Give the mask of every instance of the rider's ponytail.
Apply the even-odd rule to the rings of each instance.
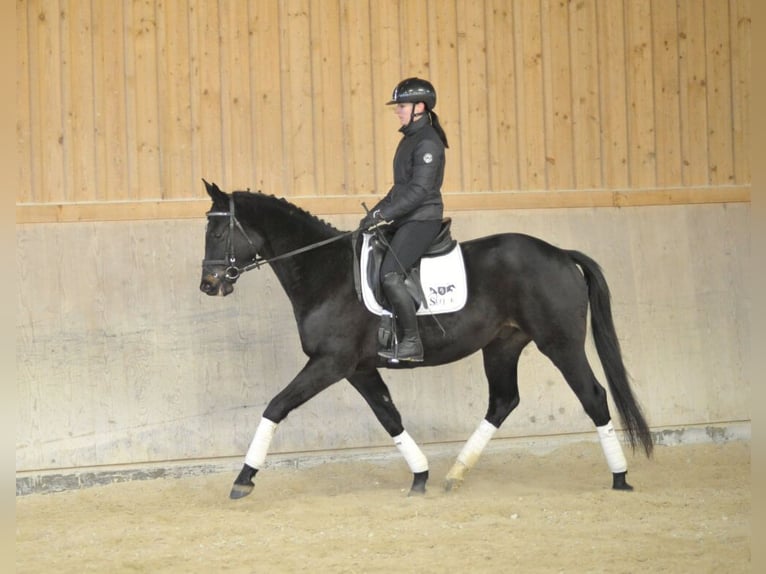
[[[443,143],[446,149],[449,147],[446,134],[440,124],[437,114],[432,110],[428,111],[430,121],[437,134]]]

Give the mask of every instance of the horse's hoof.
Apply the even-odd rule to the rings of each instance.
[[[426,484],[429,476],[429,472],[427,470],[422,472],[414,473],[414,477],[412,485],[410,490],[408,496],[418,496],[426,494]]]
[[[625,472],[617,473],[613,473],[613,484],[612,488],[615,490],[628,491],[632,491],[633,487],[626,482],[626,477],[627,471]]]
[[[454,479],[446,479],[443,486],[445,491],[448,492],[459,489],[463,482],[462,480]]]
[[[250,494],[254,488],[253,477],[257,474],[258,470],[246,464],[244,464],[242,469],[234,482],[230,495],[230,499],[240,499]]]
[[[252,492],[254,488],[254,484],[252,482],[249,484],[237,484],[235,483],[232,487],[230,494],[230,499],[234,500],[242,498],[248,495]]]

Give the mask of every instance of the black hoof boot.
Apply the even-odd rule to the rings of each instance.
[[[612,488],[615,490],[630,491],[634,490],[632,486],[626,482],[626,477],[627,471],[613,474],[613,484]]]
[[[408,496],[420,496],[425,494],[426,490],[426,485],[429,475],[429,471],[426,470],[422,472],[414,473],[414,477],[412,485],[410,490]]]
[[[250,494],[254,487],[253,478],[256,474],[257,470],[245,464],[235,480],[230,493],[230,499],[240,499]]]

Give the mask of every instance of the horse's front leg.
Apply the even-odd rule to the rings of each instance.
[[[251,493],[254,487],[253,479],[258,471],[264,463],[271,441],[275,433],[278,424],[264,416],[261,420],[245,457],[245,462],[241,471],[235,480],[230,493],[230,499],[239,499]]]
[[[424,494],[429,474],[427,458],[412,438],[403,427],[400,413],[394,404],[388,389],[377,370],[358,372],[348,377],[349,381],[362,396],[371,408],[379,421],[393,439],[395,445],[404,458],[413,474],[413,482],[409,492],[409,496]]]
[[[251,493],[254,487],[253,479],[258,471],[263,465],[278,424],[292,411],[341,378],[335,366],[335,361],[330,357],[310,359],[298,375],[279,393],[271,400],[265,410],[246,454],[243,467],[233,484],[230,494],[230,499],[239,499]]]

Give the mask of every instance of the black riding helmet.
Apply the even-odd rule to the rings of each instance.
[[[412,103],[423,102],[428,110],[432,110],[436,104],[436,93],[432,84],[425,80],[414,77],[403,80],[394,88],[391,101],[387,102],[387,105],[402,103]]]

